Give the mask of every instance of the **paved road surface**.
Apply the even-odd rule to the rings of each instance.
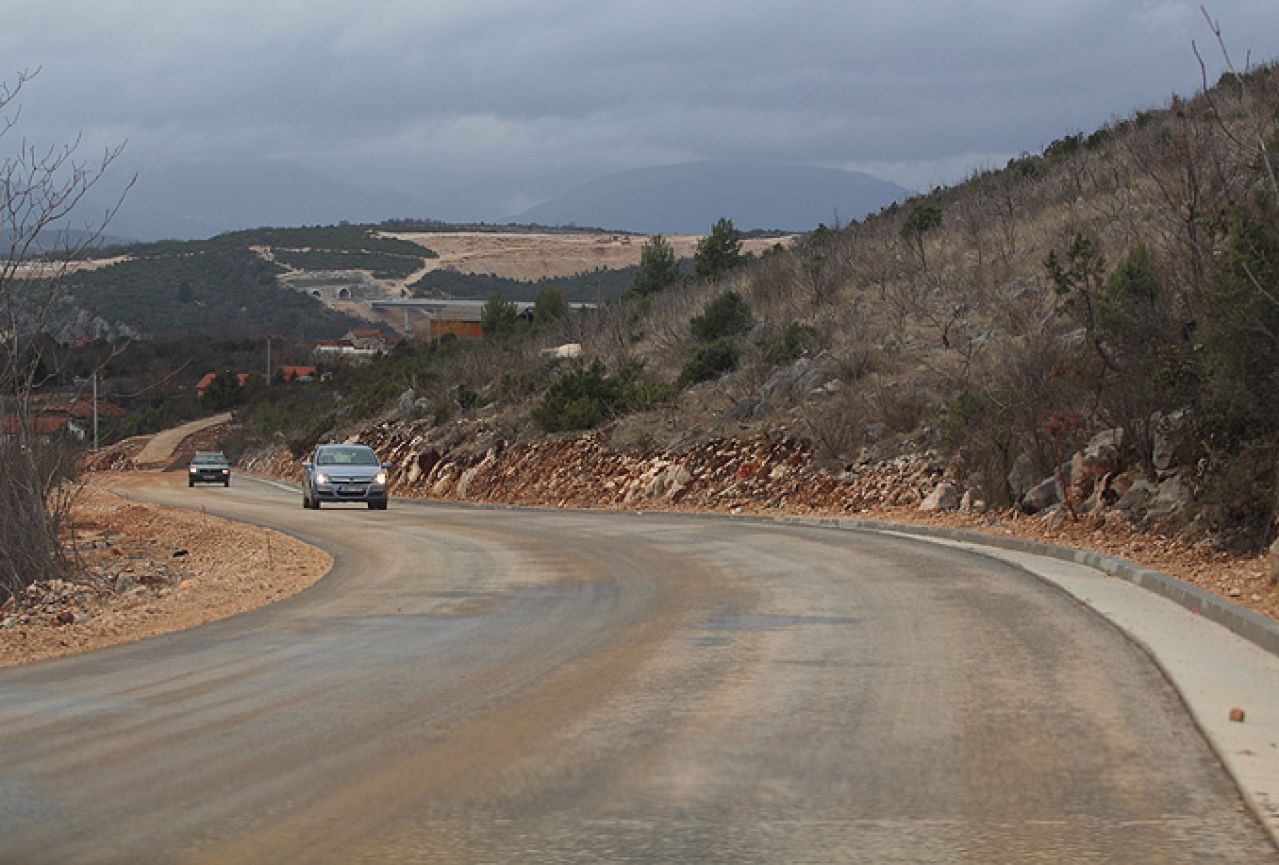
[[[278,526],[332,549],[338,562],[330,577],[290,601],[202,629],[0,674],[0,863],[805,863],[1277,863],[1279,859],[1168,685],[1145,656],[1077,602],[1006,564],[897,537],[664,516],[488,511],[394,503],[389,511],[301,508],[299,496],[256,481],[190,491],[168,479],[153,497]]]

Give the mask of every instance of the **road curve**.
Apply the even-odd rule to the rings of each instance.
[[[147,497],[277,527],[330,549],[337,563],[325,580],[290,600],[200,629],[0,673],[0,863],[801,863],[1279,863],[1279,857],[1156,667],[1116,630],[1074,601],[1015,568],[978,556],[872,533],[608,513],[494,511],[394,502],[387,513],[337,507],[305,512],[297,495],[248,478],[228,489],[157,486]]]
[[[156,433],[144,446],[134,459],[135,463],[140,466],[162,465],[172,459],[177,448],[189,437],[207,428],[229,422],[233,417],[229,411],[220,414],[195,420],[179,426]]]

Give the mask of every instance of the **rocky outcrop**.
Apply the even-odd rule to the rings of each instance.
[[[809,443],[795,438],[759,436],[743,439],[715,439],[682,449],[647,452],[612,447],[607,431],[531,442],[507,443],[495,430],[472,427],[459,436],[446,427],[432,429],[428,421],[384,423],[360,433],[359,440],[374,447],[391,466],[392,495],[489,502],[589,507],[685,507],[691,509],[760,511],[774,509],[854,512],[873,507],[916,507],[937,488],[940,471],[935,457],[924,455],[850,465],[834,471],[817,466]],[[251,471],[297,480],[299,462],[284,451],[246,461]],[[951,507],[959,505],[960,492],[955,490]]]
[[[1041,481],[1025,493],[1021,500],[1022,508],[1029,513],[1038,513],[1056,505],[1062,501],[1060,486],[1055,478],[1050,477]]]
[[[1093,437],[1084,448],[1074,454],[1071,460],[1070,480],[1077,492],[1077,499],[1086,500],[1092,493],[1094,487],[1099,479],[1121,467],[1121,451],[1124,439],[1123,429],[1116,428],[1102,431]]]
[[[1035,467],[1035,461],[1031,453],[1022,453],[1016,458],[1006,478],[1010,491],[1015,499],[1020,499],[1039,483],[1040,476]]]
[[[549,506],[682,509],[711,511],[853,513],[882,508],[911,508],[924,512],[983,512],[987,506],[947,471],[946,464],[931,452],[882,460],[870,457],[835,469],[818,464],[806,439],[763,434],[745,438],[717,438],[680,448],[652,450],[614,446],[609,430],[564,437],[509,441],[506,432],[489,420],[460,420],[439,427],[424,419],[387,421],[364,430],[357,437],[391,463],[391,491],[394,496]],[[1029,486],[1017,501],[1022,511],[1057,521],[1085,513],[1113,512],[1115,517],[1142,526],[1183,516],[1195,494],[1185,474],[1173,474],[1156,484],[1145,481],[1139,470],[1122,468],[1123,432],[1115,428],[1097,434],[1053,475]],[[246,467],[259,473],[299,480],[299,462],[284,451],[247,461]],[[1032,476],[1033,460],[1028,456],[1018,460],[1008,479],[1016,487]],[[799,364],[791,369],[806,375],[812,366]],[[401,401],[406,409],[414,403],[407,392]]]
[[[1189,481],[1182,474],[1173,474],[1160,482],[1146,508],[1146,519],[1153,522],[1162,522],[1183,514],[1194,501],[1193,489]]]
[[[919,506],[919,511],[934,511],[955,510],[960,508],[963,495],[957,486],[948,481],[943,481],[937,485]]]

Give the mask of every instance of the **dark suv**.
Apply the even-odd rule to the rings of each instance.
[[[229,486],[230,478],[230,468],[228,460],[221,451],[207,452],[197,451],[189,464],[188,473],[188,487],[194,487],[197,482],[206,483],[220,483],[224,486]]]
[[[303,507],[317,510],[323,501],[366,503],[370,509],[386,510],[388,501],[386,468],[390,465],[380,462],[375,452],[367,446],[356,444],[325,444],[317,447],[311,458],[303,462],[303,479],[302,483]]]

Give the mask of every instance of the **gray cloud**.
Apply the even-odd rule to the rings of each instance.
[[[412,192],[439,206],[438,216],[475,219],[505,213],[611,170],[729,155],[858,168],[918,188],[953,181],[978,168],[1196,87],[1200,76],[1189,43],[1212,47],[1196,3],[1173,0],[1022,0],[881,0],[781,3],[652,0],[648,2],[395,0],[280,2],[128,2],[51,0],[12,9],[0,15],[0,76],[39,66],[43,70],[24,95],[23,134],[36,140],[57,141],[82,133],[87,150],[128,139],[128,161],[145,175],[147,166],[192,160],[288,162],[349,181]],[[1223,0],[1212,5],[1239,60],[1272,58],[1279,50],[1272,0]]]

